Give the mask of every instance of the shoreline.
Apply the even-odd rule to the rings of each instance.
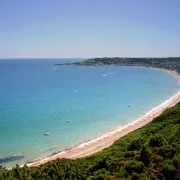
[[[129,133],[133,131],[142,127],[150,122],[168,108],[169,108],[176,105],[180,100],[180,91],[179,91],[167,100],[163,102],[158,106],[152,109],[144,115],[138,119],[124,126],[122,126],[111,132],[105,134],[101,136],[85,142],[77,146],[67,150],[54,154],[35,160],[32,162],[26,164],[27,166],[32,167],[38,166],[42,164],[46,163],[50,161],[63,158],[74,159],[83,157],[88,156],[103,150],[113,144],[116,140]],[[174,72],[169,71],[169,73],[177,78],[179,76],[178,74],[174,74]]]

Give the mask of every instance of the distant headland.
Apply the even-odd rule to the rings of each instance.
[[[69,63],[55,64],[58,65],[75,65],[94,66],[101,66],[105,65],[122,66],[135,66],[151,68],[158,68],[175,71],[179,74],[180,72],[180,57],[175,57],[157,58],[129,58],[115,57],[109,58],[111,57],[104,57],[102,58],[94,58],[86,60],[79,62]]]

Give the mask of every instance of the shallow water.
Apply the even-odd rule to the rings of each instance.
[[[4,166],[25,163],[36,158],[72,147],[78,144],[101,135],[138,118],[177,92],[180,86],[178,80],[165,71],[155,69],[130,67],[100,66],[96,67],[83,66],[79,67],[75,66],[54,66],[55,62],[78,61],[78,59],[37,59],[21,60],[15,59],[13,60],[0,60],[0,164]],[[51,134],[48,137],[43,134],[47,132]]]

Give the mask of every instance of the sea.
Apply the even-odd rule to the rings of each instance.
[[[75,62],[83,60],[78,58],[70,59],[63,58],[55,59],[1,59],[0,62],[0,165],[5,166],[13,166],[17,164],[21,165],[42,157],[72,148],[84,142],[100,136],[108,132],[110,132],[135,120],[144,115],[153,108],[159,105],[179,91],[180,87],[179,80],[166,71],[156,69],[135,67],[105,66],[57,66],[56,63]]]

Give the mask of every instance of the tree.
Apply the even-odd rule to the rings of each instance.
[[[148,166],[150,161],[149,160],[149,154],[147,149],[143,144],[143,146],[140,152],[140,160],[145,164],[143,165]]]
[[[149,146],[152,147],[158,147],[166,145],[167,143],[162,135],[157,134],[157,135],[152,136],[149,141]]]

